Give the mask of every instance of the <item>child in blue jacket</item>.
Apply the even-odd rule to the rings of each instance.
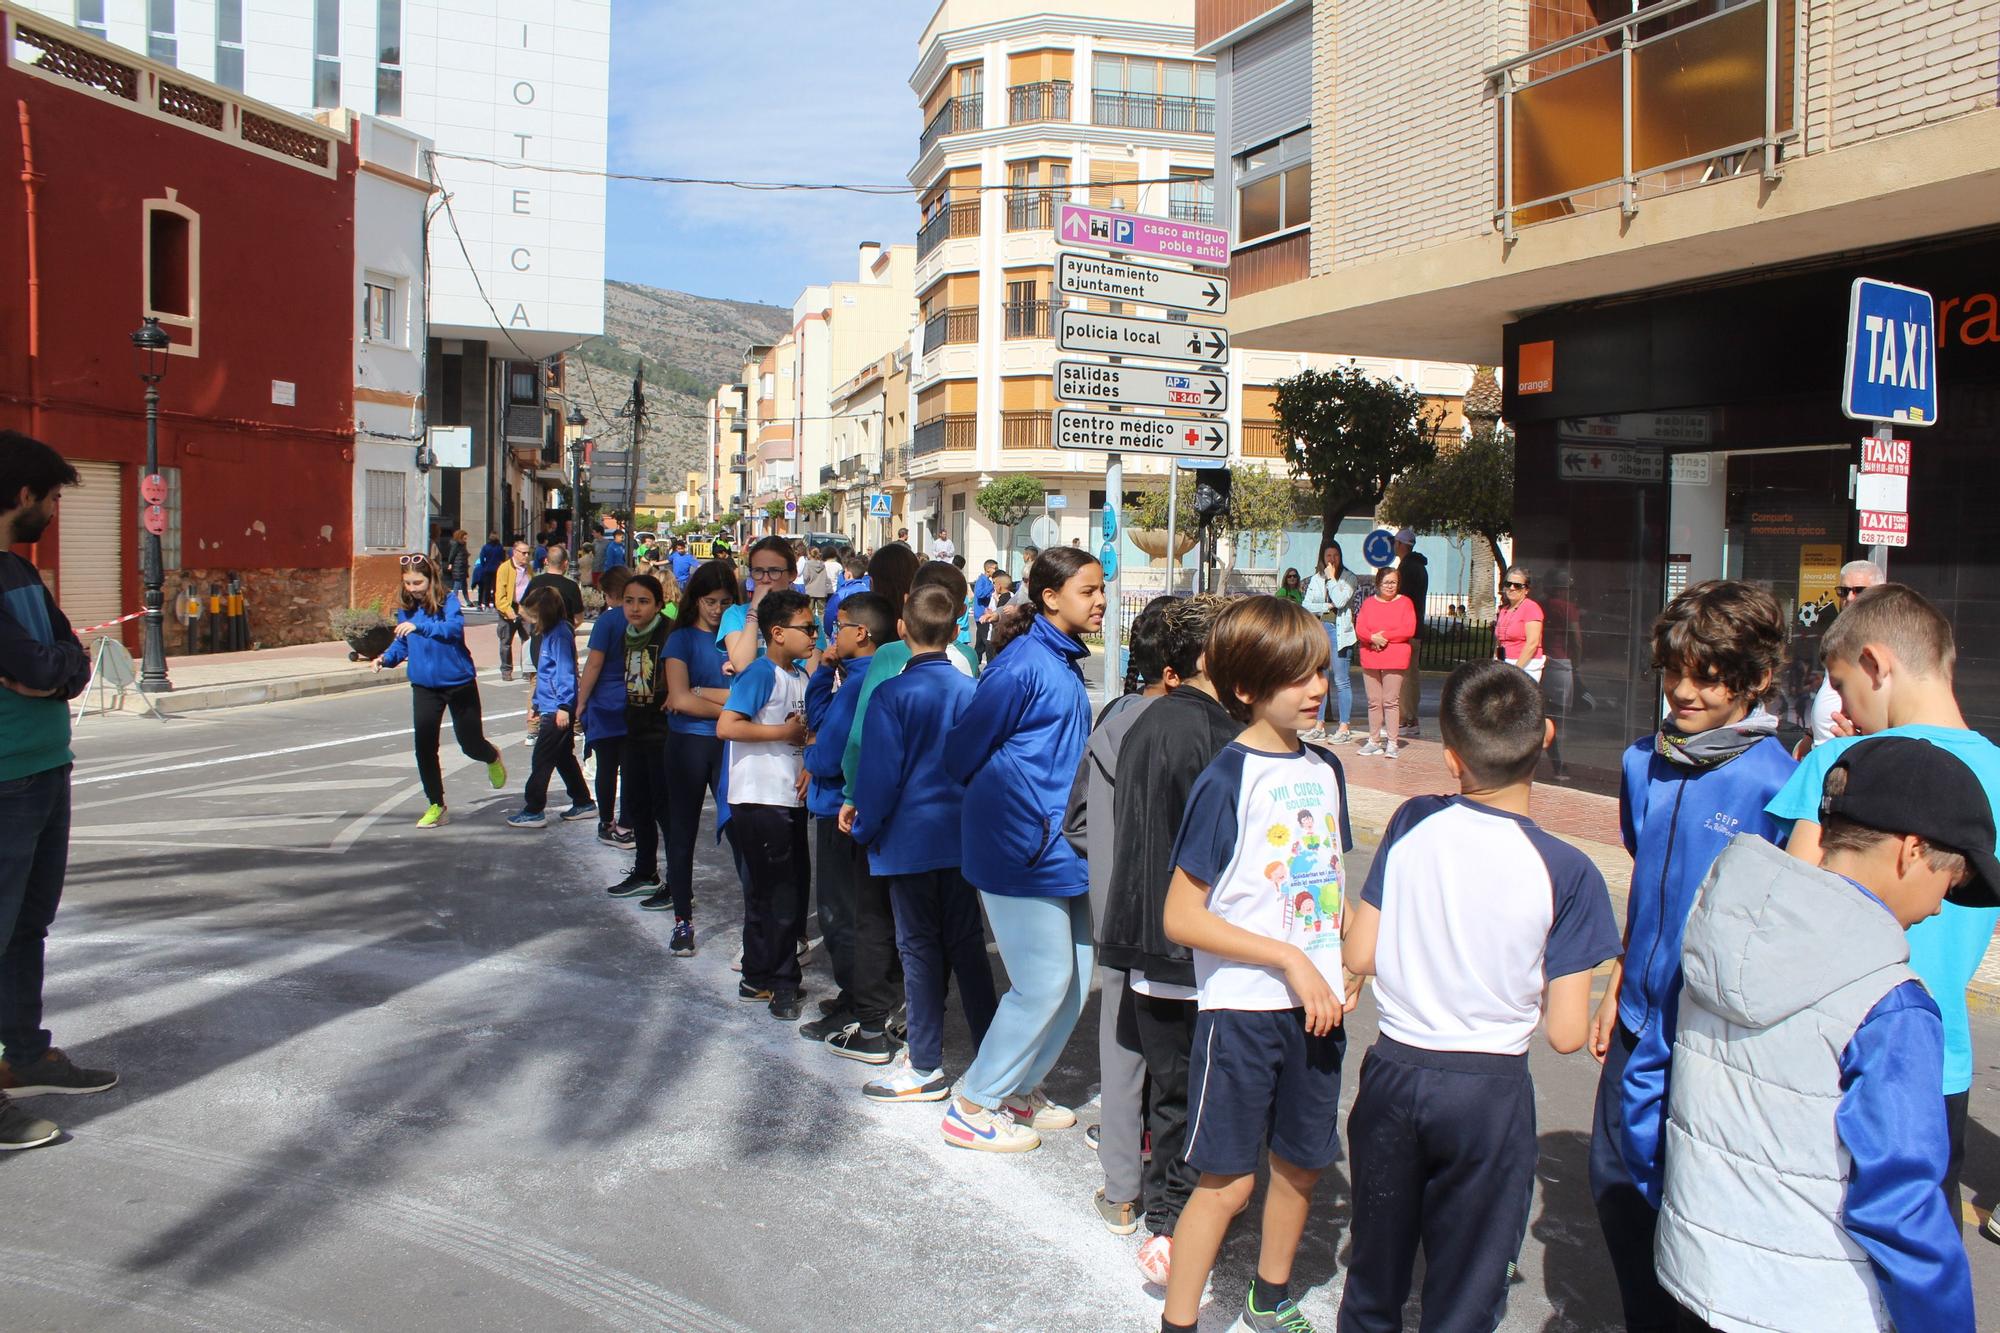
[[[544,810],[551,774],[560,773],[572,804],[560,816],[566,822],[592,817],[598,811],[574,751],[575,706],[578,683],[574,636],[560,591],[545,586],[530,593],[521,606],[534,634],[539,636],[536,681],[529,712],[530,729],[535,738],[523,809],[506,821],[514,828],[542,828],[548,823]]]
[[[403,556],[402,603],[392,644],[371,665],[377,672],[407,662],[412,695],[414,749],[427,806],[416,827],[430,829],[448,823],[439,754],[442,717],[448,709],[458,745],[467,756],[486,765],[493,788],[504,788],[507,774],[497,748],[484,736],[475,665],[464,639],[464,620],[459,595],[446,591],[427,556]]]
[[[1654,1250],[1664,1172],[1665,1116],[1682,974],[1683,933],[1703,878],[1733,836],[1748,833],[1781,844],[1788,826],[1764,809],[1797,766],[1776,735],[1777,720],[1759,706],[1783,661],[1787,623],[1773,596],[1744,582],[1711,580],[1679,594],[1655,622],[1652,632],[1653,666],[1662,673],[1666,715],[1657,732],[1634,743],[1624,755],[1620,809],[1624,844],[1634,858],[1622,962],[1615,963],[1589,1035],[1592,1054],[1603,1064],[1596,1104],[1590,1160],[1591,1189],[1616,1276],[1629,1330],[1673,1329],[1680,1313],[1655,1276]]]
[[[948,734],[972,699],[976,686],[947,659],[960,609],[950,591],[932,585],[911,593],[901,618],[900,635],[913,652],[903,673],[879,686],[866,719],[851,831],[855,843],[867,850],[871,872],[888,883],[905,982],[909,1041],[886,1072],[864,1086],[863,1095],[877,1101],[936,1101],[948,1096],[949,1081],[943,1070],[942,1039],[947,970],[956,978],[975,1046],[983,1040],[997,1004],[977,896],[960,871],[962,789],[946,775],[939,760]]]

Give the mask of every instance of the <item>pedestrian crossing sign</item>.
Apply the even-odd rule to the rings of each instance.
[[[872,518],[888,518],[892,516],[892,497],[885,493],[878,493],[868,496],[868,516]]]

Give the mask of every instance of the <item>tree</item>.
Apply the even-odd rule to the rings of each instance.
[[[1372,512],[1396,477],[1429,464],[1437,457],[1437,435],[1444,417],[1416,388],[1397,380],[1380,379],[1350,364],[1325,371],[1309,369],[1277,385],[1275,411],[1293,474],[1305,479],[1319,502],[1323,542],[1334,540],[1342,520],[1355,512]]]
[[[774,520],[783,516],[785,511],[785,502],[781,499],[772,499],[763,506],[763,511],[766,516]]]
[[[1214,523],[1215,532],[1257,545],[1276,542],[1290,525],[1308,514],[1301,504],[1309,497],[1289,478],[1246,463],[1231,466],[1231,497],[1229,507]],[[1168,525],[1168,489],[1165,484],[1141,490],[1126,512],[1129,527],[1165,531]],[[1187,471],[1176,488],[1174,511],[1176,533],[1191,536],[1197,531],[1199,520],[1194,510],[1193,497],[1199,474]]]
[[[802,497],[798,503],[800,513],[809,516],[815,516],[825,512],[831,507],[832,497],[828,492],[818,491]]]
[[[1039,477],[1017,473],[1004,476],[981,487],[975,496],[975,503],[986,517],[998,527],[1009,529],[1021,522],[1032,509],[1044,502],[1046,496]]]
[[[1511,432],[1497,423],[1487,423],[1461,444],[1443,450],[1432,463],[1405,473],[1390,486],[1380,505],[1381,516],[1389,524],[1440,532],[1465,539],[1479,538],[1487,541],[1497,572],[1507,565],[1499,540],[1512,531],[1514,499],[1514,440]]]

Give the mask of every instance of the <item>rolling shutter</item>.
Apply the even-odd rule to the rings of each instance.
[[[1312,113],[1312,51],[1311,8],[1246,38],[1231,49],[1229,128],[1232,156],[1310,123]]]
[[[115,619],[128,609],[121,604],[122,572],[124,566],[122,510],[122,468],[114,463],[75,462],[81,485],[63,489],[59,513],[58,534],[57,602],[77,631]],[[87,646],[92,636],[83,636]]]

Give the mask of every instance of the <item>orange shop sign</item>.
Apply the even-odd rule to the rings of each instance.
[[[1553,391],[1553,368],[1555,344],[1553,339],[1525,344],[1518,346],[1516,388],[1519,394],[1545,394]]]

